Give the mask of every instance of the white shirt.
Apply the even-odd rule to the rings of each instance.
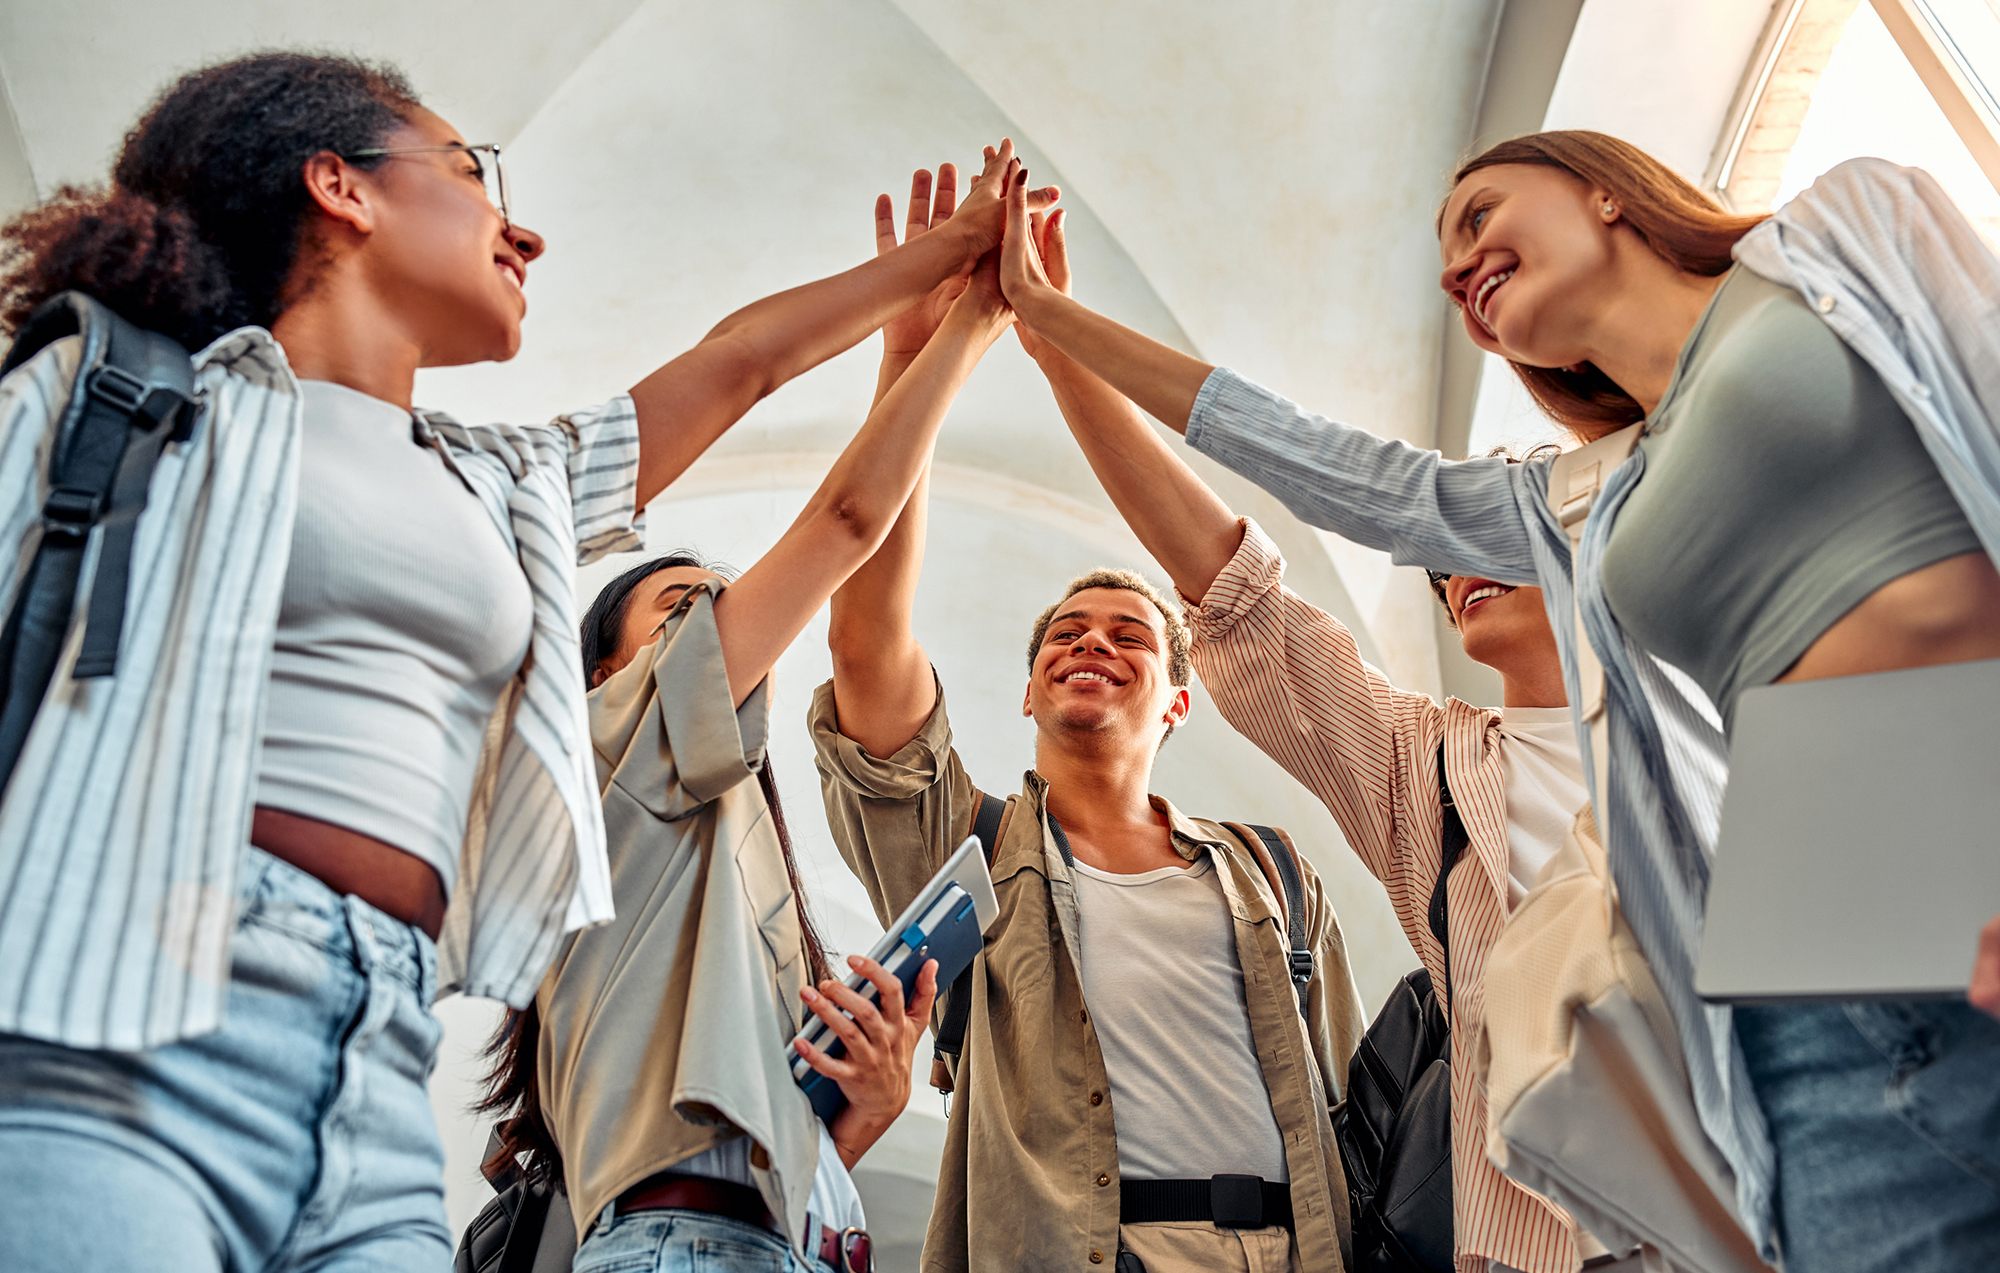
[[[822,1225],[836,1229],[867,1228],[863,1205],[848,1169],[839,1157],[838,1148],[824,1124],[818,1124],[818,1159],[808,1201],[808,1226]],[[750,1161],[750,1151],[754,1143],[749,1136],[739,1136],[702,1152],[672,1168],[683,1174],[699,1175],[728,1181],[755,1189],[759,1185]],[[817,1231],[806,1233],[809,1250],[817,1251]]]
[[[1074,863],[1079,914],[1082,987],[1110,1084],[1121,1178],[1128,1179],[1191,1179],[1229,1173],[1254,1174],[1274,1182],[1288,1181],[1283,1144],[1254,1047],[1230,914],[1212,858],[1204,855],[1197,863],[1125,876]]]
[[[1579,744],[1568,706],[1558,707],[1508,707],[1501,710],[1498,728],[1506,794],[1509,853],[1508,903],[1510,912],[1532,888],[1544,865],[1555,855],[1578,811],[1588,799]]]

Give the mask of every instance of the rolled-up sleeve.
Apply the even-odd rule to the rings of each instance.
[[[438,413],[423,413],[424,423],[459,452],[459,463],[476,456],[478,461],[460,471],[494,507],[507,509],[519,540],[526,526],[539,531],[522,544],[523,551],[545,553],[550,568],[558,568],[554,546],[560,537],[558,518],[567,518],[574,541],[575,564],[585,565],[609,553],[643,549],[644,515],[636,506],[639,447],[636,411],[629,395],[619,395],[598,406],[561,415],[546,424],[467,426]]]
[[[1227,369],[1217,367],[1200,390],[1186,428],[1187,443],[1272,493],[1303,521],[1391,554],[1396,563],[1473,574],[1516,585],[1538,583],[1531,530],[1522,513],[1521,484],[1546,491],[1548,460],[1514,464],[1500,458],[1457,461],[1318,416]]]
[[[587,564],[610,552],[635,551],[643,547],[644,513],[635,507],[640,448],[635,407],[629,395],[620,395],[595,408],[558,417],[555,424],[571,436],[567,459],[579,564]]]
[[[1247,518],[1238,550],[1191,611],[1193,664],[1226,720],[1322,800],[1369,871],[1395,889],[1412,870],[1398,819],[1409,817],[1407,794],[1420,757],[1434,751],[1442,735],[1443,710],[1426,695],[1399,690],[1361,658],[1352,634],[1338,621],[1282,586],[1284,563],[1273,542]]]
[[[816,689],[808,719],[829,827],[841,855],[865,887],[880,919],[886,924],[912,900],[969,830],[977,795],[952,745],[943,689],[938,685],[935,706],[916,736],[888,758],[877,758],[839,731],[834,685],[830,680]]]

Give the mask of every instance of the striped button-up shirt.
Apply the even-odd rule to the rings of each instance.
[[[0,806],[0,1029],[82,1047],[146,1049],[218,1028],[228,993],[236,882],[252,812],[268,669],[288,560],[299,473],[300,393],[281,349],[265,330],[247,327],[223,336],[194,357],[201,417],[190,441],[168,447],[155,472],[135,540],[117,675],[96,681],[70,679],[81,627],[75,628]],[[534,599],[529,655],[495,711],[481,756],[456,886],[440,941],[440,987],[526,1003],[565,929],[610,917],[610,888],[584,706],[572,582],[575,562],[641,544],[634,506],[638,444],[633,404],[625,397],[539,427],[466,428],[438,415],[419,415],[414,427],[470,485],[515,550]],[[75,375],[79,341],[59,341],[0,382],[0,540],[12,558],[0,604],[11,607],[37,542],[54,434]]]
[[[1394,561],[1543,588],[1572,703],[1579,701],[1572,604],[1577,606],[1608,680],[1609,791],[1593,793],[1622,910],[1646,954],[1679,1030],[1695,1102],[1705,1130],[1735,1170],[1740,1214],[1767,1259],[1776,1261],[1772,1219],[1776,1160],[1726,1006],[1705,1005],[1692,988],[1727,765],[1726,741],[1713,706],[1690,678],[1660,661],[1625,635],[1603,597],[1601,560],[1611,527],[1646,465],[1643,448],[1609,477],[1584,527],[1574,588],[1568,540],[1547,500],[1549,459],[1513,464],[1497,458],[1454,461],[1317,416],[1220,368],[1199,394],[1187,428],[1188,443],[1268,489],[1305,521],[1393,554]],[[1738,263],[1804,294],[1833,330],[1877,371],[1908,416],[1989,554],[2000,561],[2000,263],[1929,175],[1873,159],[1840,164],[1736,245]],[[1579,731],[1588,774],[1593,774],[1588,731]]]
[[[1471,1061],[1483,1014],[1483,968],[1508,914],[1509,846],[1499,713],[1453,699],[1441,706],[1425,694],[1399,690],[1363,661],[1350,631],[1282,585],[1284,564],[1274,544],[1246,518],[1241,546],[1198,604],[1190,600],[1194,665],[1225,719],[1324,801],[1362,862],[1385,886],[1402,927],[1439,990],[1447,985],[1444,954],[1429,926],[1428,905],[1442,861],[1442,804],[1437,762],[1441,743],[1451,790],[1470,839],[1467,856],[1447,881],[1451,1001],[1452,1151],[1455,1245],[1460,1273],[1487,1273],[1489,1258],[1531,1273],[1572,1273],[1580,1261],[1574,1226],[1566,1213],[1500,1174],[1485,1156],[1485,1095]]]

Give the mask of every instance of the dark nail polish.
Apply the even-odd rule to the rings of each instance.
[[[1025,187],[1028,180],[1028,171],[1024,166],[1017,175],[1016,181],[1016,185]]]

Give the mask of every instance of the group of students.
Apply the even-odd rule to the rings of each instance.
[[[8,1269],[442,1268],[451,1255],[426,1084],[440,1037],[430,1000],[453,989],[507,1000],[490,1097],[505,1153],[568,1200],[582,1269],[866,1269],[866,1221],[848,1172],[908,1103],[914,1051],[941,993],[931,966],[912,993],[867,959],[834,966],[811,922],[767,757],[769,671],[825,603],[834,667],[808,718],[833,839],[886,923],[1002,797],[987,856],[1000,913],[972,970],[925,1268],[1342,1270],[1355,1258],[1336,1119],[1364,1022],[1332,903],[1302,858],[1303,936],[1270,844],[1150,793],[1153,757],[1187,715],[1196,671],[1226,719],[1324,802],[1389,899],[1449,1013],[1456,1267],[1553,1273],[1626,1259],[1492,1163],[1478,1057],[1484,962],[1593,793],[1620,896],[1674,1018],[1700,1123],[1734,1174],[1736,1215],[1766,1257],[1792,1272],[2000,1267],[2000,921],[1978,936],[1972,1000],[1713,1009],[1694,996],[1690,969],[1735,697],[1761,684],[2000,657],[2000,325],[2000,265],[1925,175],[1866,160],[1841,167],[1771,219],[1731,216],[1646,154],[1595,133],[1542,133],[1497,145],[1458,171],[1438,220],[1445,290],[1477,344],[1510,360],[1542,407],[1581,441],[1643,419],[1647,435],[1592,510],[1575,572],[1541,455],[1453,461],[1340,424],[1120,326],[1070,298],[1062,212],[1003,142],[961,196],[951,166],[916,175],[901,243],[884,196],[873,261],[748,305],[618,398],[543,426],[468,427],[411,406],[415,370],[512,356],[541,237],[509,221],[495,147],[470,145],[392,70],[287,52],[211,66],[175,83],[129,133],[108,191],[65,191],[5,227],[4,323],[77,289],[193,352],[202,418],[162,461],[137,539],[117,677],[53,685],[0,803],[0,1254]],[[1035,756],[1018,787],[974,785],[915,625],[931,452],[954,394],[1010,325],[1043,371],[1083,455],[1179,597],[1121,569],[1083,575],[1024,625]],[[641,546],[643,508],[763,395],[880,329],[884,362],[868,417],[784,537],[736,578],[682,555],[626,571],[573,623],[574,564]],[[1427,569],[1468,654],[1501,673],[1500,709],[1399,690],[1363,661],[1349,631],[1287,589],[1275,545],[1199,480],[1145,414],[1323,527]],[[0,474],[10,552],[32,549],[80,353],[57,341],[0,382]],[[1578,680],[1573,604],[1608,675],[1608,781],[1595,792],[1570,706]],[[1448,941],[1429,922],[1448,791],[1469,843],[1448,881]],[[793,1049],[848,1098],[823,1125],[793,1080]],[[792,1041],[811,1015],[832,1027],[844,1057]],[[847,968],[876,983],[879,1008],[840,982]]]

